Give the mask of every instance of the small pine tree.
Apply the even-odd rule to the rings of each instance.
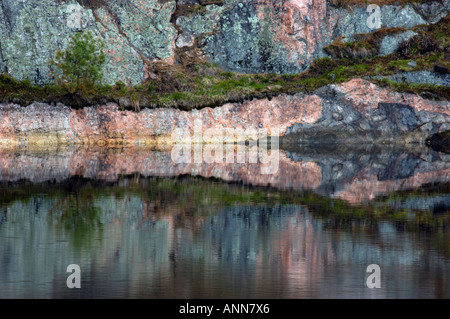
[[[92,31],[76,33],[72,38],[66,50],[56,52],[54,59],[50,61],[51,66],[56,66],[58,70],[51,68],[56,84],[66,88],[70,93],[79,92],[85,92],[93,89],[97,85],[101,85],[103,78],[102,68],[106,60],[106,55],[104,52],[105,44],[101,39],[93,37]]]

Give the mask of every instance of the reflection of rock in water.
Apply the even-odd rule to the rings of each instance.
[[[416,195],[417,196],[409,198],[403,199],[392,199],[385,203],[387,205],[395,210],[405,209],[412,210],[418,210],[429,211],[433,212],[433,215],[441,215],[450,212],[450,194],[445,194],[443,195],[438,195],[426,197],[425,196],[421,197]]]
[[[383,297],[420,297],[428,294],[449,298],[448,276],[445,271],[449,266],[441,238],[442,232],[415,233],[398,229],[394,222],[374,219],[354,218],[338,214],[318,217],[313,208],[291,204],[245,203],[238,205],[214,205],[220,209],[216,212],[210,200],[210,215],[186,214],[186,197],[177,198],[171,207],[153,206],[148,203],[162,203],[167,196],[152,184],[135,188],[86,182],[84,191],[78,191],[78,198],[91,194],[89,204],[99,210],[100,227],[86,220],[84,225],[75,225],[92,234],[80,248],[76,241],[77,228],[65,227],[62,219],[74,196],[72,190],[42,197],[34,195],[27,199],[20,198],[6,204],[0,212],[0,217],[8,214],[0,228],[0,287],[0,297],[34,297],[133,298],[245,298],[251,297],[284,298],[323,298],[340,296],[345,297],[371,297],[369,290],[362,284],[367,265],[374,263],[380,264],[389,289],[377,291]],[[84,289],[75,291],[65,288],[66,267],[75,261],[82,267]],[[42,185],[35,194],[46,193],[49,187]],[[188,219],[185,223],[178,223],[179,218]],[[343,284],[350,289],[342,292]],[[206,196],[215,197],[215,193],[211,192]],[[85,218],[98,218],[91,214]],[[424,287],[423,281],[431,283]]]
[[[450,155],[438,153],[424,146],[407,149],[391,146],[369,145],[365,144],[357,145],[329,144],[325,147],[320,144],[314,146],[306,145],[283,146],[286,150],[277,150],[278,157],[270,158],[270,163],[278,169],[272,174],[263,173],[264,163],[249,163],[248,158],[245,163],[226,163],[194,162],[194,157],[190,163],[174,163],[170,151],[156,151],[144,148],[129,148],[109,150],[92,148],[82,149],[66,149],[61,152],[37,152],[24,149],[13,152],[6,150],[0,152],[0,181],[8,181],[29,180],[33,182],[62,181],[74,176],[98,180],[117,181],[124,175],[133,175],[170,177],[184,175],[202,176],[208,178],[212,177],[228,182],[236,182],[253,185],[268,186],[280,189],[312,189],[319,194],[326,196],[336,196],[351,202],[359,202],[400,189],[419,187],[423,184],[438,181],[446,181],[450,179]]]
[[[450,130],[448,130],[443,132],[437,133],[427,138],[426,143],[428,145],[436,151],[443,152],[449,154],[450,154]]]
[[[450,211],[450,197],[446,197],[445,201],[439,203],[433,207],[433,215],[439,215],[448,214]]]
[[[321,166],[322,179],[319,187],[315,189],[320,195],[331,196],[338,193],[354,185],[356,181],[361,181],[366,180],[368,184],[373,183],[378,183],[373,187],[382,186],[384,182],[389,188],[391,183],[396,183],[402,180],[414,180],[414,176],[418,176],[435,171],[445,170],[445,173],[441,176],[445,182],[450,166],[450,157],[446,155],[437,153],[433,151],[427,151],[419,148],[419,152],[410,152],[402,148],[387,146],[370,145],[348,146],[340,144],[335,152],[329,152],[321,147],[312,148],[308,146],[297,145],[288,147],[286,154],[288,158],[296,162],[304,162],[313,161]]]

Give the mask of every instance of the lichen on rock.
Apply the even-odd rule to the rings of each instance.
[[[54,55],[57,50],[65,48],[71,36],[80,29],[93,29],[95,22],[91,11],[83,8],[75,1],[70,2],[60,5],[50,0],[41,0],[19,1],[3,0],[0,9],[0,32],[2,56],[5,70],[19,80],[28,79],[35,83],[42,84],[50,82],[50,73],[48,62]],[[74,9],[81,19],[80,23],[72,23],[70,19]]]
[[[106,41],[108,60],[105,67],[105,83],[111,85],[118,81],[135,86],[147,78],[146,66],[154,62],[163,62],[169,65],[177,62],[176,48],[201,49],[208,60],[226,69],[243,73],[298,73],[306,70],[313,61],[327,55],[322,49],[340,37],[352,42],[355,35],[374,32],[366,22],[370,14],[365,6],[347,7],[335,7],[326,0],[265,0],[183,1],[135,0],[99,1],[100,5],[79,5],[83,1],[67,0],[2,0],[0,7],[0,72],[6,72],[18,80],[29,79],[32,83],[43,84],[51,82],[48,62],[57,50],[64,50],[74,32],[89,30]],[[381,27],[391,28],[398,27],[409,29],[417,25],[435,23],[444,17],[450,9],[450,0],[402,5],[381,5]],[[404,33],[388,36],[383,40],[381,54],[388,54],[403,40],[411,37],[411,30]]]
[[[32,83],[41,84],[51,83],[50,70],[47,62],[53,58],[56,51],[65,49],[71,37],[77,32],[91,30],[96,36],[100,36],[105,40],[108,57],[104,72],[108,75],[105,79],[105,84],[113,84],[119,81],[135,86],[144,80],[144,62],[149,61],[160,60],[168,62],[173,61],[173,54],[176,31],[170,22],[170,19],[175,7],[175,0],[160,4],[157,0],[116,2],[110,6],[92,9],[83,7],[75,0],[59,2],[52,0],[41,0],[19,1],[3,0],[0,9],[0,36],[1,40],[0,51],[0,71],[6,71],[18,80],[29,79]]]
[[[225,10],[213,33],[207,36],[204,49],[209,59],[223,67],[233,71],[251,73],[298,73],[308,68],[313,60],[326,56],[322,49],[340,37],[348,41],[353,41],[355,35],[374,32],[367,22],[370,14],[365,6],[351,8],[330,6],[326,0],[311,1],[287,0],[278,1],[260,0],[256,1],[244,0],[232,4]],[[409,29],[418,25],[425,25],[439,20],[448,6],[449,1],[432,5],[437,14],[430,13],[430,5],[385,5],[380,7],[381,17],[381,28],[400,28]],[[412,30],[386,38],[382,47],[382,55],[392,53],[398,43],[412,37]]]

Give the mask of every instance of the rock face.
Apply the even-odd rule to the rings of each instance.
[[[212,109],[206,108],[189,112],[172,109],[145,109],[138,113],[127,111],[119,111],[118,105],[112,103],[105,105],[75,110],[60,104],[55,107],[47,104],[34,103],[25,108],[11,104],[0,106],[0,139],[6,144],[15,143],[36,144],[102,144],[106,143],[119,144],[129,143],[134,144],[148,143],[153,144],[172,144],[176,142],[183,142],[187,136],[194,136],[196,125],[200,125],[202,130],[211,129],[216,129],[218,134],[226,133],[226,129],[239,129],[250,134],[229,138],[230,142],[247,140],[251,138],[257,138],[258,130],[265,129],[270,134],[284,134],[288,127],[296,123],[315,123],[321,116],[321,100],[315,95],[309,96],[301,94],[297,94],[292,96],[284,95],[276,97],[270,101],[266,99],[249,101],[242,104],[232,103]],[[209,142],[217,140],[217,136],[205,137],[201,142]],[[179,134],[173,135],[176,129],[181,130]]]
[[[312,61],[325,55],[322,49],[341,36],[347,41],[352,41],[354,34],[376,31],[368,27],[367,20],[371,14],[366,7],[345,8],[332,6],[325,0],[226,0],[212,4],[206,4],[202,1],[181,0],[175,1],[137,0],[95,1],[103,5],[79,5],[92,1],[59,0],[0,0],[0,72],[6,71],[18,80],[28,79],[34,83],[42,84],[50,82],[48,62],[58,49],[64,49],[76,31],[90,30],[105,41],[108,58],[105,70],[105,84],[115,84],[118,80],[134,86],[149,76],[148,66],[154,62],[177,63],[176,49],[201,49],[205,57],[226,69],[240,72],[297,73],[306,69]],[[381,7],[381,27],[402,27],[408,29],[416,25],[434,23],[450,12],[450,0],[444,0],[414,5],[399,6],[387,5]],[[391,36],[384,41],[383,53],[389,53],[397,44],[412,35],[411,31]]]
[[[382,41],[380,47],[380,55],[385,56],[383,55],[388,55],[394,53],[399,47],[400,43],[401,43],[408,40],[414,36],[418,34],[417,33],[410,30],[404,32],[400,32],[396,34],[385,36]]]
[[[377,76],[373,78],[377,79],[381,79],[386,78],[392,81],[397,82],[403,82],[415,84],[427,84],[443,86],[450,87],[450,74],[446,74],[437,72],[425,71],[414,71],[410,72],[404,72],[391,75],[387,76]]]
[[[65,49],[70,38],[77,32],[90,29],[96,36],[101,36],[105,42],[108,59],[104,72],[106,75],[103,82],[110,84],[120,81],[133,85],[140,83],[144,78],[144,63],[155,60],[173,62],[173,58],[176,34],[174,26],[169,22],[175,7],[175,1],[170,1],[160,4],[157,0],[137,1],[138,0],[106,2],[111,4],[105,7],[95,8],[84,8],[75,0],[66,1],[44,0],[1,0],[0,5],[0,37],[1,41],[0,50],[0,72],[6,71],[18,80],[28,79],[34,83],[43,84],[50,81],[48,62],[54,55],[57,50]]]
[[[25,107],[12,104],[0,105],[0,143],[16,145],[93,144],[105,145],[140,144],[167,144],[196,142],[215,143],[247,141],[259,138],[265,134],[283,137],[281,141],[284,145],[304,143],[382,143],[401,144],[413,142],[423,144],[426,138],[437,132],[450,129],[450,103],[446,101],[435,101],[427,100],[413,94],[401,94],[377,86],[370,82],[360,79],[354,79],[340,85],[330,85],[322,88],[310,95],[300,93],[292,95],[282,95],[269,99],[255,99],[241,103],[229,103],[213,109],[209,108],[187,112],[173,109],[145,109],[139,113],[128,111],[120,111],[118,106],[112,103],[105,105],[75,110],[60,104],[56,106],[38,103]],[[236,134],[228,134],[227,130],[233,130]],[[238,129],[245,134],[238,134]]]
[[[325,55],[322,49],[338,38],[342,37],[347,41],[353,41],[354,34],[369,33],[376,31],[367,21],[371,14],[366,7],[345,8],[332,6],[325,0],[283,0],[279,1],[263,0],[246,0],[242,1],[225,1],[232,9],[224,11],[212,34],[205,37],[207,57],[223,67],[235,71],[253,73],[261,72],[290,73],[297,73],[306,70],[312,61]],[[427,24],[437,21],[448,13],[450,9],[450,1],[439,3],[399,6],[385,5],[380,8],[381,27],[393,28],[398,27],[409,29],[416,25]],[[389,54],[401,42],[412,36],[410,31],[386,39],[383,48],[383,54]]]
[[[334,143],[338,141],[345,141],[349,143],[370,142],[395,143],[398,139],[410,142],[423,142],[428,134],[449,129],[450,103],[446,101],[439,102],[426,100],[415,95],[397,93],[377,86],[367,81],[359,79],[355,79],[339,85],[332,85],[324,87],[316,91],[316,95],[322,100],[322,117],[312,125],[308,123],[298,123],[289,128],[286,135],[285,143]]]

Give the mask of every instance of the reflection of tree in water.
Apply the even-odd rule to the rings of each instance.
[[[89,188],[69,193],[65,196],[60,197],[56,200],[50,213],[50,217],[54,217],[51,219],[56,219],[56,223],[59,227],[70,235],[73,241],[74,247],[78,249],[86,248],[92,245],[96,237],[102,238],[101,233],[103,229],[101,219],[102,209],[95,206],[95,195]],[[98,236],[95,236],[98,231]]]
[[[1,208],[0,213],[0,227],[2,224],[6,219],[6,208]]]
[[[351,205],[340,199],[332,199],[310,192],[297,192],[227,183],[198,178],[147,178],[125,177],[118,182],[111,183],[74,178],[60,184],[16,185],[0,185],[0,218],[8,216],[0,227],[3,251],[0,255],[0,263],[6,275],[0,276],[3,286],[14,277],[24,291],[29,288],[23,278],[42,278],[43,283],[56,282],[50,264],[64,271],[69,263],[85,262],[89,282],[101,287],[102,295],[109,297],[116,292],[123,296],[142,296],[150,298],[197,297],[224,298],[260,296],[265,297],[319,297],[342,289],[342,281],[348,286],[354,283],[354,273],[365,274],[365,267],[375,259],[383,262],[387,272],[411,278],[409,286],[413,289],[423,282],[431,282],[444,298],[448,296],[445,271],[448,267],[450,214],[434,214],[436,205],[444,204],[449,185],[434,185],[432,189],[417,190],[393,194],[364,205]],[[55,296],[68,296],[67,287],[55,285]],[[332,267],[349,270],[331,274]],[[402,289],[404,280],[391,282]],[[96,296],[100,289],[84,293]],[[424,211],[413,210],[420,204]]]

